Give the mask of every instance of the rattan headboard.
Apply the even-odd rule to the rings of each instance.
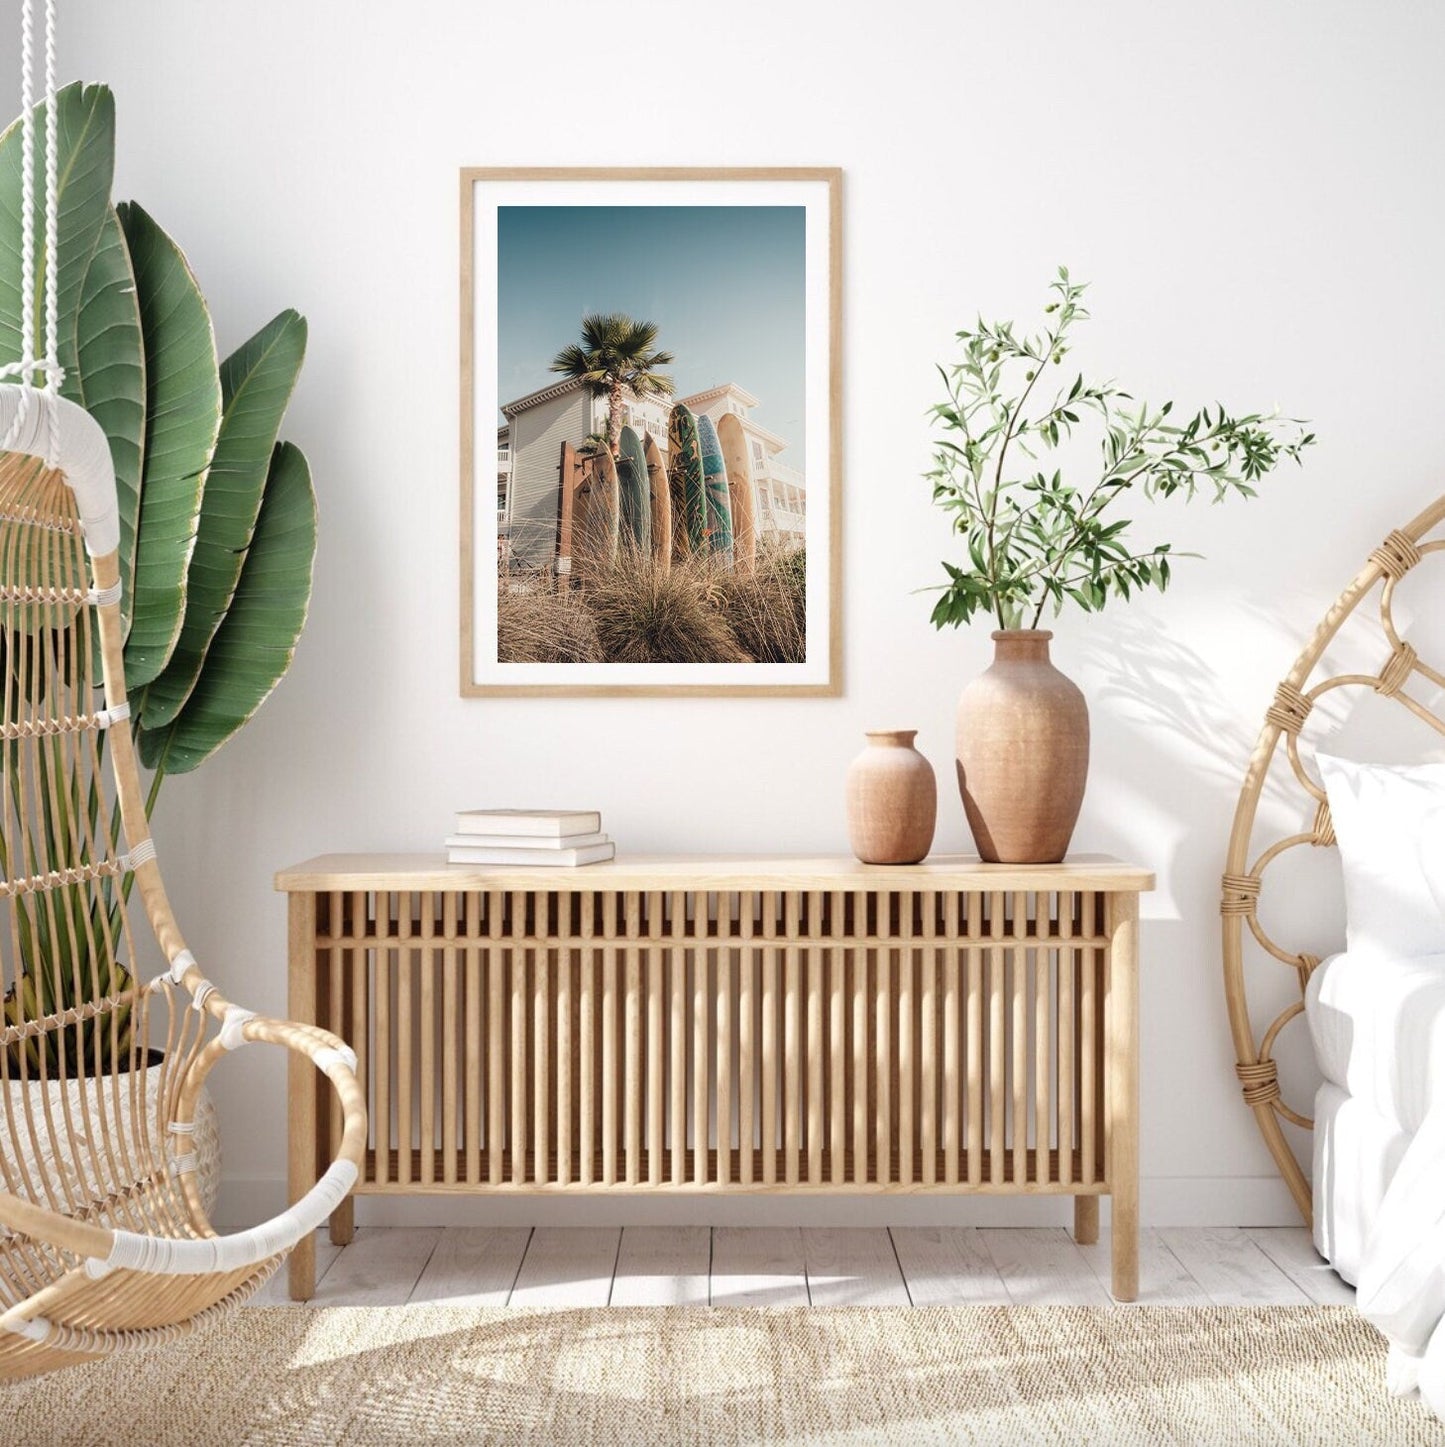
[[[1290,952],[1272,939],[1260,924],[1257,907],[1266,870],[1279,857],[1295,847],[1333,847],[1335,838],[1324,790],[1300,762],[1299,737],[1319,697],[1335,689],[1360,686],[1398,703],[1443,736],[1445,721],[1406,691],[1416,676],[1445,690],[1445,676],[1425,662],[1397,628],[1393,605],[1398,581],[1430,554],[1445,552],[1445,536],[1428,537],[1445,519],[1444,496],[1403,527],[1389,534],[1327,613],[1277,691],[1251,759],[1238,802],[1228,846],[1221,901],[1224,978],[1230,1024],[1243,1093],[1277,1165],[1307,1223],[1313,1217],[1310,1184],[1291,1149],[1281,1121],[1312,1129],[1312,1119],[1284,1102],[1274,1050],[1281,1029],[1304,1012],[1303,991],[1320,958],[1307,952]],[[1347,673],[1315,679],[1313,675],[1332,640],[1382,579],[1378,600],[1379,620],[1388,654],[1378,674]],[[1281,758],[1287,760],[1291,786],[1303,790],[1315,804],[1314,825],[1250,853],[1261,797],[1273,766]],[[1300,996],[1277,1014],[1257,1040],[1249,1009],[1247,963],[1270,968],[1274,962],[1296,971]],[[1246,926],[1260,949],[1247,948]]]

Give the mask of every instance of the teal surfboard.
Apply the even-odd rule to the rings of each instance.
[[[733,559],[733,524],[727,471],[716,427],[712,419],[704,414],[697,417],[697,429],[707,508],[707,547],[714,557],[730,566]]]
[[[706,545],[707,510],[696,419],[687,407],[680,403],[672,408],[669,420],[669,481],[672,503],[674,557],[684,557],[702,551]]]
[[[623,549],[633,549],[645,559],[651,552],[651,511],[650,484],[645,453],[641,439],[633,428],[626,426],[621,429],[619,453],[617,462],[620,492],[620,544]]]

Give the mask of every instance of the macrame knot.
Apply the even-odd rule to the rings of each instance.
[[[1267,1103],[1280,1098],[1281,1093],[1278,1082],[1277,1064],[1272,1058],[1252,1063],[1240,1063],[1236,1065],[1236,1074],[1242,1085],[1244,1100],[1250,1106]]]
[[[1380,546],[1371,553],[1370,561],[1378,565],[1386,576],[1397,579],[1402,577],[1421,561],[1422,554],[1416,543],[1400,530],[1394,530],[1385,539]]]
[[[1313,701],[1305,696],[1298,687],[1287,682],[1279,685],[1273,703],[1266,713],[1266,721],[1288,735],[1297,735],[1312,709]]]
[[[1319,802],[1314,821],[1312,843],[1317,847],[1333,847],[1337,842],[1331,811],[1327,800]]]
[[[1253,916],[1262,883],[1258,876],[1225,874],[1222,883],[1223,891],[1220,908],[1222,916]]]
[[[1418,653],[1409,643],[1401,641],[1381,671],[1375,686],[1377,692],[1387,697],[1396,697],[1414,671],[1418,661]]]
[[[1321,961],[1319,956],[1306,952],[1300,952],[1296,958],[1296,968],[1299,978],[1301,993],[1303,993],[1313,972],[1319,967]]]

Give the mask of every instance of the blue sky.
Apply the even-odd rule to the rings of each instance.
[[[658,346],[675,354],[671,371],[679,397],[731,380],[760,398],[752,417],[789,442],[780,460],[800,469],[804,466],[805,210],[799,206],[503,207],[498,210],[498,401],[508,401],[557,380],[547,369],[557,351],[578,339],[583,313],[619,311],[658,323]]]

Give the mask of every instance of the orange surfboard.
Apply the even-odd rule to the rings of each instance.
[[[672,549],[672,512],[670,488],[666,468],[661,451],[652,435],[648,433],[644,436],[643,448],[650,488],[652,557],[666,570],[670,568]]]
[[[734,566],[751,569],[756,560],[758,507],[756,485],[748,441],[741,421],[735,414],[727,413],[717,419],[716,428],[727,477],[732,517]]]

